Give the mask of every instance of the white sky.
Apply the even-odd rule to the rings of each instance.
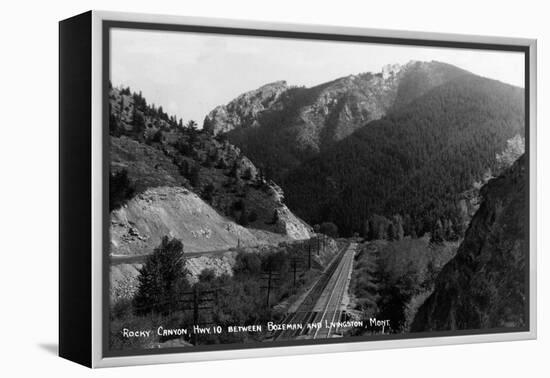
[[[111,29],[111,80],[114,86],[130,86],[133,91],[141,91],[148,102],[163,106],[165,111],[186,121],[193,118],[201,127],[205,115],[217,105],[225,104],[240,94],[277,80],[286,80],[289,85],[312,86],[344,76],[366,72],[379,72],[384,65],[396,63],[404,64],[411,60],[429,61],[435,60],[452,64],[476,74],[523,87],[524,79],[524,58],[522,53],[442,48],[435,48],[340,42],[207,34],[199,33]]]

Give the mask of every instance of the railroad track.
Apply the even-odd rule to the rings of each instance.
[[[342,314],[342,301],[346,291],[347,291],[353,264],[355,249],[355,244],[348,249],[340,262],[338,272],[332,278],[328,290],[329,294],[327,300],[320,299],[314,311],[316,315],[313,321],[315,323],[319,323],[323,326],[320,328],[316,328],[311,336],[312,339],[328,338],[332,337],[338,330],[338,326],[332,324],[340,321]]]
[[[298,308],[296,312],[288,314],[280,324],[303,324],[303,329],[292,330],[276,331],[273,335],[272,340],[284,340],[300,338],[327,338],[333,335],[332,327],[326,330],[323,328],[307,328],[305,324],[309,323],[322,322],[324,327],[325,319],[329,322],[339,321],[341,316],[341,302],[347,288],[347,284],[353,264],[353,258],[355,251],[355,244],[351,243],[342,249],[326,270]]]

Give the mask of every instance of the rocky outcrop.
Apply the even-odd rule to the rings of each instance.
[[[311,238],[313,234],[312,228],[303,221],[297,217],[285,206],[282,206],[276,209],[276,232],[282,234],[287,235],[291,238],[297,240],[305,240]]]
[[[238,252],[230,252],[217,256],[210,256],[206,255],[194,257],[186,259],[185,267],[189,274],[188,277],[189,282],[193,283],[197,282],[200,274],[207,269],[213,272],[217,276],[227,275],[232,276],[233,274],[233,267],[235,264],[235,258]]]
[[[412,61],[404,65],[395,64],[384,66],[380,73],[366,73],[350,76],[319,86],[320,90],[315,101],[310,105],[302,108],[297,119],[302,130],[298,136],[299,140],[316,141],[306,146],[316,150],[343,139],[371,121],[379,119],[386,115],[390,110],[395,110],[406,105],[424,94],[430,89],[449,81],[466,72],[447,64],[436,62],[422,62]],[[309,130],[313,130],[313,135],[308,135]]]
[[[508,140],[505,149],[500,153],[496,153],[496,166],[494,174],[490,169],[487,169],[481,180],[473,183],[472,188],[462,193],[459,198],[458,205],[461,211],[464,227],[467,227],[475,213],[479,208],[481,200],[480,190],[489,180],[500,174],[513,165],[516,160],[525,153],[525,139],[521,134],[517,134]]]
[[[114,303],[122,299],[129,299],[134,296],[138,289],[138,282],[137,278],[139,274],[142,264],[130,263],[128,264],[123,264],[111,265],[110,270],[109,289],[111,302]]]
[[[412,61],[405,65],[394,64],[385,66],[380,73],[366,73],[348,76],[310,88],[288,87],[285,82],[272,83],[241,95],[226,105],[218,106],[205,119],[203,127],[215,134],[238,130],[246,134],[246,130],[261,127],[269,128],[276,127],[285,130],[284,134],[292,134],[295,147],[302,151],[309,150],[318,151],[322,147],[344,138],[370,121],[380,119],[391,109],[402,107],[425,93],[429,90],[466,72],[458,68],[440,62],[420,62]],[[247,137],[234,139],[243,143],[246,150]],[[272,143],[282,142],[276,140]]]
[[[259,113],[271,107],[276,101],[282,93],[288,89],[288,87],[285,81],[280,81],[267,84],[255,90],[243,94],[239,96],[226,105],[220,105],[210,112],[205,118],[203,128],[214,135],[227,132],[237,127],[248,127],[257,125],[257,117]]]
[[[120,209],[114,210],[111,214],[111,255],[139,255],[151,253],[161,242],[162,237],[168,236],[180,239],[184,246],[184,252],[198,252],[227,249],[241,245],[254,245],[262,243],[245,228],[220,215],[197,195],[183,188],[175,187],[160,187],[149,189],[135,197]]]
[[[419,309],[411,328],[412,332],[449,330],[485,329],[505,327],[521,327],[526,325],[527,277],[526,272],[528,260],[528,230],[526,157],[522,156],[514,165],[497,178],[491,180],[481,190],[482,202],[469,227],[456,255],[443,269],[437,278],[434,292]]]
[[[511,166],[520,156],[524,154],[525,150],[525,139],[522,135],[518,134],[508,140],[506,147],[502,152],[497,154],[496,159],[498,164],[497,169],[499,172],[504,170]]]

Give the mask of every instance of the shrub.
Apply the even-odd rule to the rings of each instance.
[[[134,106],[133,119],[133,130],[137,136],[142,135],[146,128],[145,119],[142,113],[137,111],[135,107]]]
[[[248,216],[248,221],[251,223],[255,222],[258,218],[258,214],[254,211],[251,211]]]
[[[240,199],[233,203],[233,209],[236,211],[245,211],[245,204],[243,200],[241,199]]]
[[[112,113],[111,108],[111,104],[109,104],[109,110],[110,108],[109,115],[109,129],[110,135],[117,137],[121,136],[123,134],[123,130],[118,121],[116,116]]]
[[[228,166],[224,159],[222,158],[220,158],[217,163],[216,167],[220,169],[227,169],[228,167]]]
[[[320,225],[320,233],[321,233],[334,238],[338,237],[338,229],[337,225],[332,222],[325,222]]]
[[[243,210],[240,215],[238,221],[238,222],[241,226],[245,227],[249,225],[249,218],[247,212]]]
[[[198,165],[194,165],[191,169],[188,177],[187,178],[189,179],[190,183],[193,187],[198,187],[200,183],[200,166]]]
[[[146,141],[147,144],[158,143],[162,143],[163,139],[163,134],[161,130],[159,128],[157,131],[150,135]]]
[[[233,268],[234,275],[258,275],[261,271],[261,260],[257,253],[253,253],[243,252],[242,251],[237,254],[235,264]]]
[[[208,183],[210,184],[206,185],[203,191],[203,199],[208,202],[211,203],[213,199],[214,191],[215,193],[215,188],[213,184],[212,183]]]

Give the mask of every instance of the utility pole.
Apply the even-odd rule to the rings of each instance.
[[[308,240],[308,270],[311,270],[311,244]]]
[[[266,307],[269,308],[270,301],[271,283],[272,275],[272,271],[270,267],[268,278],[267,294],[266,301]]]
[[[198,324],[199,320],[199,291],[196,284],[195,286],[194,284],[193,293],[193,321],[195,325]]]
[[[211,290],[206,290],[200,291],[197,285],[194,285],[192,291],[183,293],[184,299],[177,302],[183,305],[182,311],[193,311],[193,326],[196,326],[200,324],[201,316],[200,318],[201,312],[205,310],[211,314],[214,308],[214,302],[217,302],[218,294],[218,288]],[[193,332],[191,341],[196,346],[198,342],[197,334]],[[207,322],[202,322],[202,324],[209,324],[213,321],[211,319]]]
[[[293,286],[294,288],[296,287],[298,268],[298,264],[301,260],[300,258],[296,257],[295,256],[292,260],[293,279]]]
[[[261,278],[268,281],[266,286],[263,286],[260,288],[267,289],[266,298],[266,307],[269,308],[270,304],[270,297],[271,293],[275,286],[275,282],[274,281],[278,279],[281,273],[275,272],[274,273],[271,265],[269,265],[268,271],[262,274],[266,275],[268,275]]]
[[[291,266],[293,277],[293,283],[294,289],[297,285],[297,280],[298,276],[304,272],[304,261],[305,261],[303,256],[299,254],[294,255],[291,260],[292,266]]]
[[[317,245],[317,254],[319,257],[320,251],[320,234],[318,234],[316,235]]]
[[[295,289],[296,285],[296,273],[297,263],[296,259],[293,259],[293,286]]]
[[[195,326],[199,324],[199,295],[197,285],[194,285],[193,292],[193,325]],[[193,334],[193,345],[197,345],[197,335],[194,331]]]

